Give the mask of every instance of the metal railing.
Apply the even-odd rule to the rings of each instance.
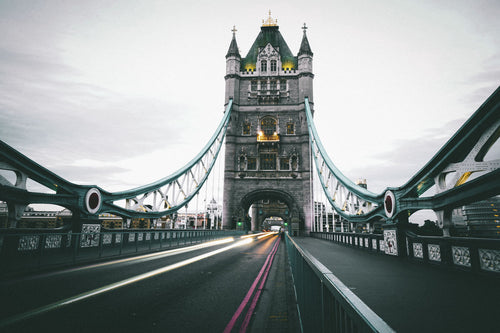
[[[287,233],[285,237],[290,264],[295,286],[300,315],[304,332],[344,332],[348,333],[375,332],[394,332],[394,330],[389,326],[363,302],[329,270],[305,250],[295,243]]]
[[[477,272],[495,273],[500,275],[500,239],[473,238],[471,237],[455,237],[423,236],[407,231],[404,238],[406,244],[404,253],[400,255],[405,256],[415,261],[425,263],[453,267],[461,270]],[[310,232],[311,237],[332,241],[336,243],[383,254],[394,255],[388,246],[383,234],[324,232]]]
[[[39,270],[95,261],[100,259],[125,256],[158,251],[165,249],[185,246],[243,234],[243,231],[187,230],[132,230],[117,230],[92,233],[52,232],[43,231],[27,233],[11,232],[0,232],[0,276],[32,272]]]

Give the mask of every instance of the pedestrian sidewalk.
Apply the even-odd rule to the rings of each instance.
[[[398,332],[499,332],[498,309],[500,302],[500,277],[489,274],[472,273],[444,267],[427,265],[406,259],[366,251],[310,237],[293,237],[295,242],[323,264],[389,325]]]

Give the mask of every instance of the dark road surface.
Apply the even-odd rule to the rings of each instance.
[[[183,253],[162,257],[154,256],[107,265],[47,273],[10,280],[0,281],[0,332],[223,332],[262,269],[274,246],[280,240],[276,235],[260,239],[251,239],[247,244],[239,244],[240,240]],[[276,285],[282,283],[285,274],[277,263],[284,267],[284,245],[280,244],[265,289],[262,293],[262,299],[273,300],[286,296],[286,292],[270,291]],[[258,305],[249,327],[251,330],[254,319],[260,327],[265,327],[273,307],[263,303]],[[293,313],[287,313],[287,306],[283,301],[275,303],[284,308],[287,325],[283,331],[297,331],[298,320]],[[158,274],[126,284],[128,280],[156,270]],[[238,331],[247,311],[248,305],[235,323],[233,331]],[[193,258],[201,260],[178,267],[174,265]],[[216,250],[221,252],[205,258],[200,256]],[[121,281],[123,285],[112,285]],[[73,297],[81,294],[81,298]]]
[[[500,332],[500,279],[499,275],[473,273],[418,263],[403,259],[380,254],[372,253],[327,241],[309,237],[294,237],[294,241],[322,263],[360,298],[366,304],[397,332],[468,332],[487,333]]]

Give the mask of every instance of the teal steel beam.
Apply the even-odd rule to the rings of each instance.
[[[401,198],[399,202],[400,209],[397,211],[412,210],[431,209],[437,211],[447,209],[451,209],[482,200],[487,199],[500,193],[500,168],[479,178],[470,181],[461,185],[435,195],[431,197],[417,198]]]
[[[322,144],[314,124],[308,98],[305,98],[305,107],[309,133],[312,154],[321,185],[326,197],[331,205],[339,215],[351,222],[368,222],[374,219],[385,216],[382,203],[383,201],[383,194],[379,195],[357,185],[340,172],[329,157]],[[324,173],[327,173],[327,178],[335,178],[335,184],[331,185],[335,187],[334,193],[330,193],[324,178]],[[344,202],[339,205],[334,197],[334,194],[342,192]],[[358,206],[358,212],[354,213],[352,211],[346,212],[346,209],[342,205]]]
[[[462,205],[485,199],[500,194],[500,175],[498,170],[500,161],[486,162],[481,161],[490,147],[500,137],[500,86],[495,91],[436,154],[431,160],[406,183],[400,187],[388,187],[383,193],[378,195],[359,187],[342,174],[335,166],[328,156],[320,140],[315,128],[308,100],[305,98],[305,105],[311,144],[313,151],[313,156],[321,184],[328,200],[337,213],[351,222],[366,222],[376,217],[384,217],[390,219],[405,211],[411,211],[423,209],[432,209],[436,211],[458,207]],[[331,196],[328,190],[323,175],[324,165],[336,181],[348,190],[349,194],[378,206],[366,214],[355,215],[346,213]],[[454,167],[469,171],[482,173],[476,178],[463,183],[458,182],[454,188],[440,189],[441,192],[429,197],[419,198],[423,193],[436,184],[436,180],[440,175],[452,172]],[[387,200],[390,204],[390,215],[385,207]],[[471,163],[470,154],[477,154]]]
[[[421,170],[419,170],[406,184],[394,190],[402,197],[412,197],[419,196],[435,184],[434,178],[450,163],[457,163],[462,161],[484,131],[491,123],[497,121],[500,117],[500,86],[495,91],[461,127],[435,155],[431,159]]]
[[[311,138],[315,141],[320,153],[326,164],[328,168],[343,185],[350,191],[354,193],[359,197],[367,201],[369,201],[380,204],[383,196],[374,193],[357,185],[344,175],[335,165],[331,160],[325,150],[322,144],[314,124],[312,114],[310,107],[308,98],[306,96],[305,103],[306,115]]]
[[[232,108],[232,98],[226,106],[223,118],[212,137],[196,157],[180,169],[169,176],[147,185],[126,191],[114,192],[108,192],[95,185],[80,185],[71,183],[35,162],[0,140],[0,169],[9,170],[35,181],[56,192],[55,194],[51,194],[28,191],[25,187],[18,187],[14,184],[0,183],[0,200],[8,203],[19,204],[26,204],[38,203],[59,205],[73,210],[77,210],[84,215],[96,215],[100,213],[107,212],[130,218],[134,217],[143,218],[158,218],[173,213],[186,205],[199,191],[207,179],[216,161],[224,140]],[[160,191],[161,187],[176,183],[180,188],[179,178],[193,176],[187,182],[194,182],[197,186],[190,192],[185,194],[184,199],[175,205],[163,210],[145,212],[128,209],[115,205],[114,202],[124,199],[130,199],[137,200],[138,196],[154,195]],[[201,179],[194,179],[193,167],[200,169]],[[96,208],[89,211],[89,204],[91,200],[97,201]],[[204,157],[207,161],[207,166],[203,162]]]

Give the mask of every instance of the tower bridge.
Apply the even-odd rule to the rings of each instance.
[[[180,330],[187,327],[229,332],[238,328],[245,332],[251,322],[256,328],[260,321],[252,317],[256,308],[270,319],[270,306],[258,306],[265,283],[274,283],[273,305],[293,317],[291,308],[298,304],[300,319],[292,323],[307,332],[329,331],[342,332],[367,331],[381,332],[404,331],[453,331],[497,328],[492,312],[500,296],[496,287],[500,270],[500,240],[492,238],[455,237],[451,213],[464,206],[482,202],[481,207],[497,201],[500,193],[500,159],[484,159],[500,137],[500,88],[496,90],[431,159],[402,186],[389,186],[381,193],[369,192],[365,182],[357,184],[345,176],[335,165],[322,144],[314,123],[313,54],[304,23],[300,48],[296,54],[292,53],[280,31],[276,20],[268,17],[246,55],[240,55],[234,27],[226,58],[224,115],[212,138],[192,160],[176,172],[155,182],[125,191],[111,192],[96,185],[73,184],[0,141],[0,200],[6,204],[8,227],[0,229],[0,280],[19,292],[17,297],[1,287],[0,329],[46,326],[54,317],[82,319],[79,314],[89,312],[85,304],[108,304],[97,296],[109,291],[120,292],[125,304],[115,304],[118,313],[127,313],[122,307],[138,302],[133,287],[141,284],[145,294],[167,310],[177,306],[182,316],[165,311],[170,323]],[[125,222],[140,219],[157,221],[171,216],[196,200],[222,157],[224,170],[222,230],[126,229],[131,223],[122,223],[119,229],[101,229],[99,214],[118,216]],[[64,227],[49,230],[19,228],[23,213],[29,204],[55,204],[73,212]],[[94,262],[101,263],[34,277],[35,282],[50,289],[62,301],[47,301],[41,296],[31,300],[29,291],[18,276],[50,268]],[[423,209],[434,210],[442,236],[424,236],[416,234],[409,224],[409,216]],[[277,287],[291,282],[281,281],[272,266],[275,255],[284,271],[290,269],[296,286],[291,307],[279,300],[287,299]],[[255,234],[269,216],[283,220],[286,251],[275,234]],[[64,276],[80,283],[87,292],[74,285],[59,294],[59,284],[51,282],[51,276],[58,276],[53,281],[65,281]],[[403,293],[415,302],[424,292],[429,304],[415,308],[400,302]],[[211,304],[198,308],[201,293],[209,293],[224,310],[222,314]],[[196,325],[178,320],[189,315],[192,305],[202,319]],[[44,192],[30,191],[26,185],[28,179],[48,189]],[[350,227],[339,230],[322,229],[330,220]],[[70,303],[79,309],[67,317],[58,313]],[[433,302],[442,305],[436,315],[425,310]],[[469,323],[463,309],[474,306],[473,321]],[[84,276],[99,276],[97,290]],[[127,267],[138,267],[147,273],[135,275]],[[159,275],[168,276],[168,286],[155,279]],[[149,311],[139,313],[142,317],[160,319]],[[142,328],[128,318],[124,327]],[[120,281],[109,281],[102,276],[120,276]],[[461,314],[448,321],[440,320],[452,316],[455,310]],[[184,294],[197,301],[183,303]],[[213,269],[228,275],[214,277]],[[208,262],[203,259],[216,257],[221,261]],[[212,292],[219,289],[224,301]],[[393,256],[408,259],[390,261]],[[211,313],[208,320],[200,313]],[[158,298],[170,300],[168,305]],[[458,297],[466,289],[466,296]]]
[[[264,22],[258,35],[245,57],[240,55],[234,32],[226,57],[226,88],[225,95],[226,103],[232,100],[233,106],[226,136],[224,187],[224,221],[226,227],[233,227],[236,221],[245,221],[249,219],[248,212],[250,206],[260,200],[279,200],[288,206],[280,215],[291,227],[293,233],[305,232],[312,227],[312,180],[310,139],[307,124],[305,97],[309,98],[309,103],[313,106],[313,54],[304,28],[300,49],[296,55],[291,52],[275,21],[270,17]],[[262,216],[268,216],[262,210],[258,216],[252,216],[252,230],[258,229],[262,221],[256,221]]]

